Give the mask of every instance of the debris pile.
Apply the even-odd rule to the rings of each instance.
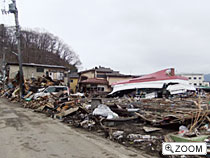
[[[23,90],[24,99],[28,98],[29,101],[29,98],[32,99],[34,93],[37,93],[39,89],[43,89],[50,86],[58,85],[62,85],[62,83],[60,81],[56,80],[56,81],[51,79],[50,77],[40,77],[37,79],[29,79],[24,81],[24,92]],[[19,95],[20,91],[19,84],[19,80],[18,73],[14,79],[8,82],[7,87],[6,89],[1,88],[1,95],[8,98],[12,101],[13,100],[17,101],[20,100]]]
[[[34,98],[35,94],[40,91],[38,89],[54,85],[60,85],[62,84],[45,78],[40,78],[37,80],[27,80],[24,85],[25,87],[24,97],[22,99],[22,107],[34,109],[34,111],[44,113],[48,116],[63,121],[64,123],[89,130],[126,146],[131,146],[144,151],[148,154],[158,156],[161,151],[161,143],[164,141],[189,140],[193,137],[201,139],[202,136],[203,141],[210,142],[209,138],[210,132],[210,124],[209,95],[207,94],[202,98],[194,96],[186,98],[174,98],[166,99],[162,98],[144,99],[126,97],[120,98],[87,98],[82,95],[65,95],[64,91],[60,91],[56,93],[50,93],[50,95],[39,96]],[[11,102],[19,101],[19,90],[17,82],[13,81],[8,84],[8,88],[5,90],[1,89],[0,93],[2,97],[7,97]]]

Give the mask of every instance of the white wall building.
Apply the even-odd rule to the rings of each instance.
[[[204,74],[201,74],[193,73],[191,74],[179,74],[182,76],[188,78],[188,80],[190,84],[190,85],[199,86],[210,86],[205,84],[207,83],[205,82],[204,81]]]
[[[208,81],[204,81],[203,83],[205,84],[203,85],[209,87],[210,85]]]
[[[52,65],[36,64],[32,63],[22,63],[23,69],[24,79],[36,78],[41,77],[44,75],[46,76],[47,74],[54,80],[63,80],[66,85],[68,80],[67,78],[66,75],[67,74],[66,67],[62,66]],[[19,64],[17,63],[7,63],[7,65],[8,75],[9,79],[14,79],[14,78],[17,74],[19,70]]]

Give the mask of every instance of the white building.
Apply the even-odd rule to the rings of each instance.
[[[32,63],[22,63],[23,69],[24,79],[36,78],[49,75],[53,80],[60,80],[64,81],[65,84],[67,84],[67,80],[68,82],[66,75],[67,75],[67,71],[66,67],[63,66],[53,65],[36,64]],[[19,70],[19,64],[17,63],[7,63],[6,68],[7,66],[8,74],[9,79],[14,79],[14,78],[17,74]]]
[[[204,81],[204,74],[190,73],[192,74],[188,73],[190,74],[179,74],[182,76],[188,78],[190,85],[199,86],[210,86],[205,84],[207,83],[205,82]]]
[[[205,84],[203,85],[209,87],[210,85],[208,81],[204,81],[203,83]]]

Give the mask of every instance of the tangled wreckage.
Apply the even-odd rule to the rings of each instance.
[[[163,95],[167,97],[170,95],[174,95],[178,94],[185,93],[188,91],[192,91],[191,92],[196,90],[194,86],[190,85],[187,78],[179,76],[176,76],[173,68],[169,69],[165,69],[148,75],[145,75],[141,77],[119,82],[113,83],[113,90],[109,95],[117,96],[121,96],[125,94],[132,94],[141,95],[142,92],[144,92],[148,95],[144,96],[148,98],[154,97],[152,98],[158,97],[162,97]]]
[[[124,95],[125,91],[138,89],[153,92],[157,92],[157,95],[166,94],[163,90],[168,90],[171,95],[181,93],[179,92],[195,91],[195,88],[189,85],[186,78],[175,76],[173,69],[166,69],[153,74],[127,81],[115,83],[113,86],[114,88],[112,94],[115,94],[123,92],[124,97],[104,98],[100,97],[94,98],[89,95],[88,97],[80,93],[72,95],[67,94],[64,87],[61,91],[47,95],[39,93],[38,89],[53,86],[62,87],[62,83],[44,78],[29,80],[25,80],[24,84],[25,88],[24,96],[21,100],[19,97],[19,88],[17,85],[17,81],[14,80],[9,83],[6,89],[1,89],[1,97],[6,97],[12,102],[17,102],[21,101],[22,107],[32,109],[36,112],[41,112],[54,119],[58,119],[65,123],[74,127],[81,128],[103,137],[114,141],[126,146],[133,147],[138,150],[142,150],[146,154],[158,157],[162,157],[162,142],[191,141],[201,141],[210,144],[210,112],[209,108],[210,100],[210,96],[207,92],[202,95],[194,93],[185,97],[173,96],[175,97],[151,98],[142,98],[134,97],[131,95]]]

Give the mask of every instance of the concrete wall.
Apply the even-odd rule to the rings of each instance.
[[[49,72],[49,76],[53,78],[51,79],[59,79],[58,77],[60,73],[64,72],[65,73],[63,69],[53,68],[44,68],[44,72],[37,72],[37,67],[35,67],[23,66],[23,69],[24,79],[29,79],[33,77],[35,78],[42,77],[44,74],[46,77],[46,72]],[[19,70],[19,66],[17,65],[10,65],[9,68],[9,77],[10,79],[14,79],[14,78],[18,72]],[[64,78],[64,83],[67,84],[67,77]],[[51,72],[51,76],[50,74]]]
[[[188,80],[191,85],[198,86],[204,86],[204,75],[202,74],[181,74],[181,76],[183,76],[187,78],[188,78]]]
[[[209,87],[210,86],[209,82],[204,81],[203,83],[205,87],[206,86]]]
[[[9,66],[9,77],[10,79],[14,79],[14,78],[18,72],[19,70],[19,66],[15,66],[11,65],[13,66]]]
[[[45,68],[44,71],[45,72],[37,72],[37,71],[36,67],[27,67],[23,66],[23,69],[24,79],[29,79],[33,77],[35,78],[39,77],[43,77],[41,76],[46,75],[46,71],[47,71],[49,70]],[[14,65],[10,65],[9,78],[12,79],[15,77],[19,70],[19,66]]]
[[[80,79],[83,75],[84,76],[88,78],[94,78],[95,76],[95,75],[94,71],[88,71],[90,72],[86,72],[82,73]]]
[[[128,80],[133,78],[131,77],[107,77],[107,79],[109,83],[110,86],[111,84],[116,82]]]

